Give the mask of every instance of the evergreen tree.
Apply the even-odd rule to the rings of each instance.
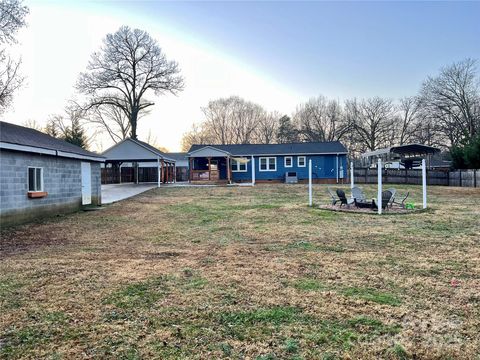
[[[297,142],[298,140],[298,131],[295,127],[290,118],[286,114],[279,119],[279,126],[277,132],[277,139],[278,143],[288,143]]]

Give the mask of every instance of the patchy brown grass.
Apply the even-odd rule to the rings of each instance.
[[[332,212],[306,206],[307,195],[306,186],[263,185],[253,188],[161,188],[113,205],[102,211],[79,213],[2,232],[0,255],[0,358],[176,358],[314,359],[349,358],[404,358],[475,359],[480,352],[480,191],[476,189],[429,187],[431,211],[405,215],[378,216]],[[316,204],[326,204],[328,200],[324,186],[316,185],[314,192]],[[421,188],[411,186],[412,200],[420,206]],[[373,197],[374,187],[366,187]]]

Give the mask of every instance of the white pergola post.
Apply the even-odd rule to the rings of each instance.
[[[251,157],[251,161],[252,165],[251,163],[252,175],[252,186],[256,185],[255,184],[255,159],[252,155]]]
[[[351,161],[350,166],[350,175],[351,189],[353,189],[354,185],[354,166],[353,161]]]
[[[426,209],[427,207],[427,185],[426,166],[426,160],[424,159],[422,159],[422,179],[423,197],[423,209]]]
[[[157,157],[157,178],[158,176],[157,183],[157,187],[160,187],[161,185],[161,178],[160,161],[160,157]]]
[[[336,181],[338,184],[339,180],[339,162],[338,153],[336,156]]]
[[[378,182],[377,199],[378,214],[382,214],[382,161],[379,157],[377,167]]]
[[[309,167],[308,171],[309,181],[309,206],[311,206],[313,205],[312,190],[312,161],[313,160],[309,159]]]

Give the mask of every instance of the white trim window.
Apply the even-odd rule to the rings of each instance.
[[[284,166],[285,168],[289,168],[293,167],[293,157],[291,156],[288,156],[284,157]]]
[[[300,167],[306,167],[306,156],[298,156],[297,159],[297,166]]]
[[[232,172],[247,172],[247,162],[241,162],[236,160],[232,160],[232,166],[231,164]]]
[[[276,171],[277,166],[276,162],[277,158],[275,157],[260,157],[259,160],[259,171],[263,172],[264,171]]]
[[[31,192],[42,192],[43,190],[43,168],[37,167],[28,167],[28,191]]]

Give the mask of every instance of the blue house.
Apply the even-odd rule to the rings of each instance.
[[[308,181],[308,162],[312,159],[312,177],[314,182],[321,183],[331,183],[342,182],[347,176],[347,150],[343,144],[338,141],[330,142],[291,143],[285,144],[249,144],[227,145],[192,145],[187,155],[189,162],[189,181],[198,183],[269,182],[284,182],[287,174],[301,182]]]

